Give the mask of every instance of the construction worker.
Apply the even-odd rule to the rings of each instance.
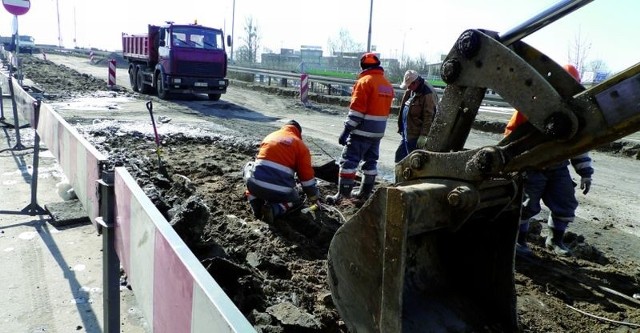
[[[575,211],[578,205],[574,189],[577,184],[573,182],[568,167],[570,163],[581,178],[580,183],[580,188],[585,195],[589,192],[592,182],[591,178],[594,172],[591,163],[592,161],[588,152],[557,164],[540,170],[530,170],[525,172],[524,195],[524,200],[521,213],[519,233],[517,238],[516,249],[517,254],[527,256],[532,254],[527,242],[530,219],[541,211],[540,200],[549,208],[550,213],[547,224],[549,229],[549,234],[546,239],[545,246],[559,255],[570,256],[571,252],[562,241],[568,225],[575,219]],[[505,136],[509,135],[516,128],[528,120],[517,110],[512,116],[505,130]],[[580,83],[580,74],[574,65],[564,65],[565,70]]]
[[[400,88],[407,89],[404,94],[401,100],[401,109],[398,118],[398,131],[401,135],[402,139],[395,153],[395,162],[396,164],[417,148],[421,149],[425,146],[427,137],[435,114],[438,101],[437,95],[434,88],[426,81],[414,70],[407,70]]]
[[[245,165],[243,172],[247,188],[246,195],[255,217],[269,223],[280,216],[302,206],[302,202],[297,186],[296,177],[300,184],[310,203],[318,202],[319,194],[313,168],[312,169],[310,151],[301,138],[302,128],[296,120],[289,120],[278,130],[267,135],[260,144],[260,148],[254,162],[250,162]]]
[[[355,184],[356,172],[360,162],[363,162],[361,169],[363,177],[359,191],[352,194],[360,200],[366,200],[372,193],[377,173],[377,161],[379,157],[379,150],[380,142],[384,134],[394,95],[394,88],[384,75],[384,70],[380,65],[380,59],[373,53],[365,53],[360,60],[361,73],[354,85],[348,115],[338,142],[344,147],[341,155],[339,172],[338,193],[326,197],[327,203],[338,204],[342,198],[351,198],[351,192]]]

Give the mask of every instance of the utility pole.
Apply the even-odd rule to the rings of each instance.
[[[370,11],[369,24],[368,35],[367,48],[367,52],[371,52],[371,44],[372,26],[372,18],[373,4],[373,0],[371,0],[370,3]]]
[[[56,0],[57,15],[58,33],[58,46],[61,47],[62,47],[62,38],[61,34],[60,17],[59,4],[59,0]]]
[[[76,13],[76,5],[74,1],[74,36],[73,41],[74,43],[74,47],[77,48],[77,30]]]
[[[235,19],[235,0],[233,0],[232,17],[231,37],[232,42],[231,47],[231,57],[230,55],[231,62],[233,65],[234,56],[233,58],[234,52],[234,47],[235,41],[234,37]]]

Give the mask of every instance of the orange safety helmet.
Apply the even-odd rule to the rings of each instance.
[[[370,52],[368,53],[363,54],[360,60],[360,65],[362,69],[378,66],[380,65],[380,61],[377,55],[373,53]]]
[[[563,66],[564,70],[568,72],[577,82],[581,82],[581,79],[580,74],[578,70],[574,65],[570,64],[567,64]]]

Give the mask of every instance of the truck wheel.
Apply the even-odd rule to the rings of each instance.
[[[216,101],[217,101],[221,98],[221,94],[208,94],[208,96],[209,100]]]
[[[165,89],[162,77],[162,74],[159,74],[156,79],[157,94],[160,99],[166,100],[169,96],[169,94],[167,90]]]
[[[139,69],[137,71],[137,84],[139,92],[143,94],[148,94],[150,91],[150,87],[144,83],[144,81],[143,70]]]
[[[139,92],[139,91],[136,80],[136,71],[135,67],[130,67],[128,73],[129,71],[129,75],[130,83],[131,87],[134,92]]]

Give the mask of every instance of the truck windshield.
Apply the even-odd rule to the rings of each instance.
[[[201,27],[174,27],[172,31],[172,46],[176,47],[195,48],[215,50],[221,50],[224,48],[222,31],[203,28]]]

